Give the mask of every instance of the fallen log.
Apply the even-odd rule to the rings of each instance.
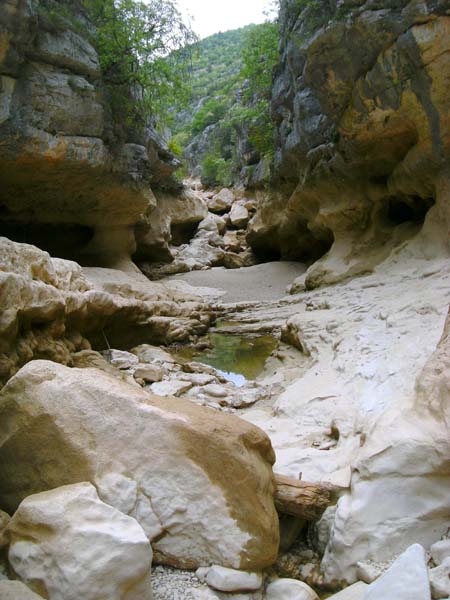
[[[320,519],[326,509],[332,502],[332,492],[330,488],[324,485],[311,483],[306,482],[282,475],[275,474],[276,489],[275,496],[275,505],[279,513],[291,515],[309,521],[315,521]]]

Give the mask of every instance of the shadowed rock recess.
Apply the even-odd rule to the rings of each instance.
[[[114,108],[95,47],[95,31],[80,0],[0,0],[0,600],[426,600],[450,600],[450,0],[280,0],[280,61],[274,72],[271,100],[276,133],[270,186],[206,189],[194,177],[178,184],[172,175],[180,163],[152,127],[132,127]],[[252,360],[258,368],[242,371],[240,363]]]

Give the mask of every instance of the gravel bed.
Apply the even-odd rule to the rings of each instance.
[[[207,587],[199,581],[193,572],[189,571],[185,571],[164,566],[157,566],[152,569],[152,585],[154,600],[198,600],[198,595],[196,592]]]

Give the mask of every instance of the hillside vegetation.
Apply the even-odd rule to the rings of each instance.
[[[173,136],[170,145],[172,150],[186,161],[185,172],[201,177],[206,185],[230,185],[240,181],[246,183],[251,179],[261,161],[268,163],[273,155],[273,129],[270,118],[269,101],[273,68],[278,58],[278,26],[270,22],[259,25],[250,25],[239,29],[213,35],[197,43],[194,49],[191,71],[192,79],[192,91],[188,108],[177,110],[172,127]]]

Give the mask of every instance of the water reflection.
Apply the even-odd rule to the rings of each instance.
[[[273,336],[269,335],[252,338],[222,333],[212,333],[208,336],[211,343],[211,349],[199,352],[191,348],[185,348],[179,353],[183,358],[210,365],[221,371],[224,377],[236,384],[238,387],[244,385],[246,381],[255,379],[263,370],[266,360],[277,346],[278,342]]]

